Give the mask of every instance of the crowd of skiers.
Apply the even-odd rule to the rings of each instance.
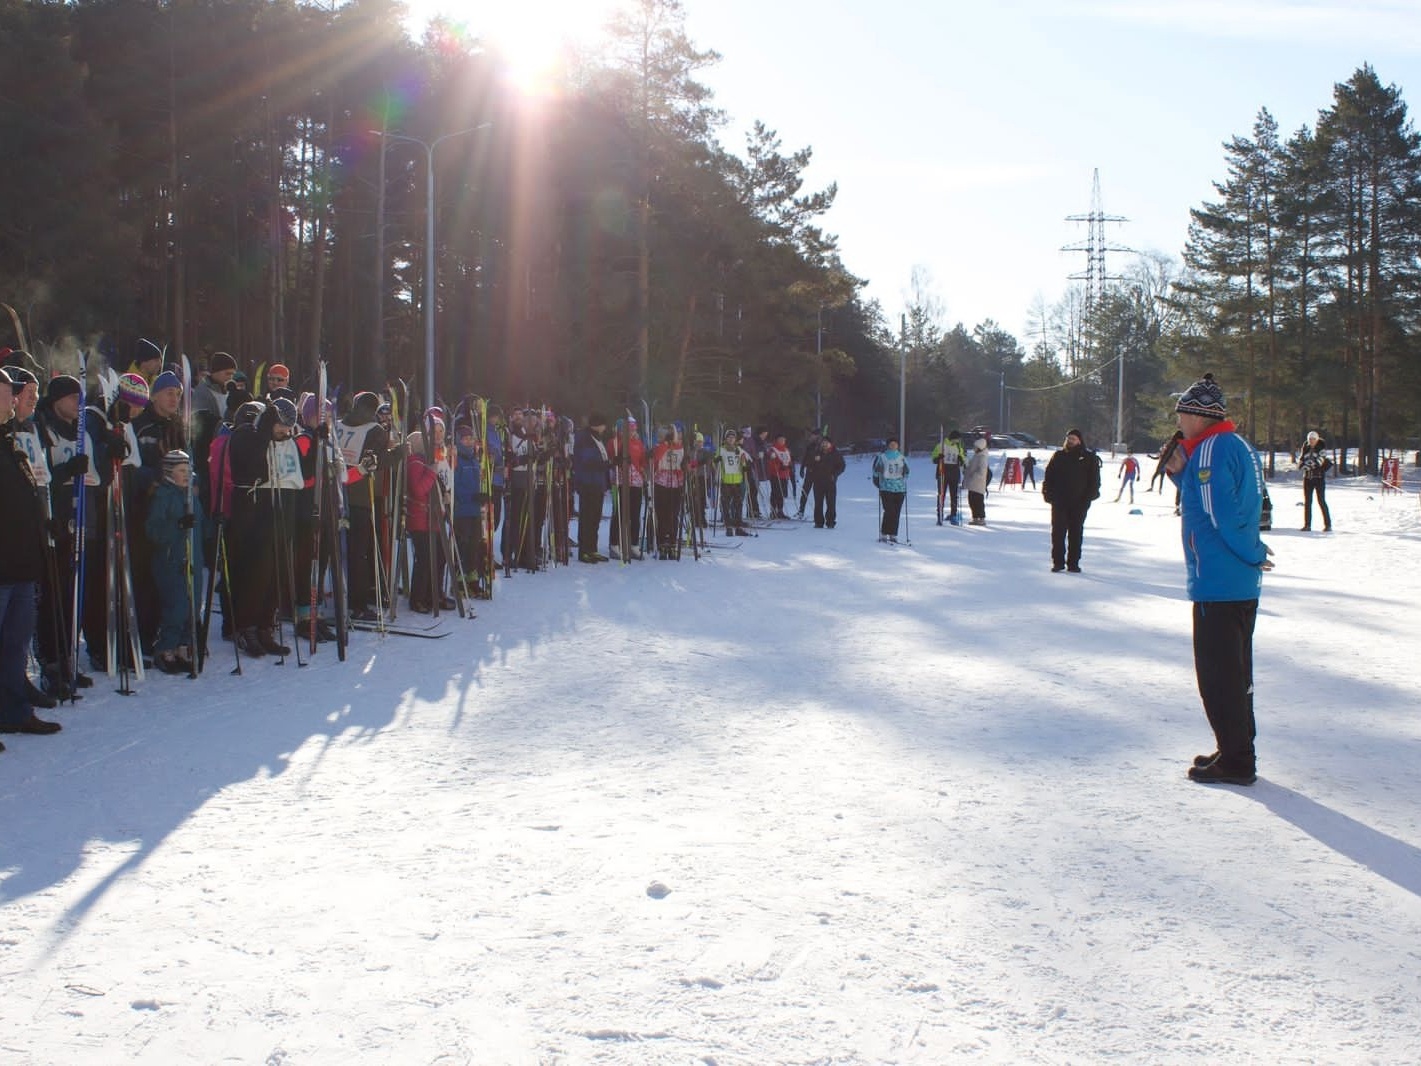
[[[240,662],[337,641],[343,656],[347,628],[386,628],[402,609],[421,614],[465,609],[465,598],[490,598],[497,576],[578,562],[680,557],[706,550],[715,536],[745,536],[750,523],[803,517],[812,496],[814,525],[831,529],[837,522],[836,486],[845,464],[829,436],[816,433],[793,450],[785,434],[732,428],[716,434],[668,423],[645,435],[632,415],[613,421],[594,413],[580,426],[545,409],[502,409],[474,396],[411,419],[403,390],[356,392],[338,415],[324,378],[298,393],[284,365],[263,366],[250,379],[226,353],[216,353],[195,383],[186,364],[164,366],[157,352],[126,370],[82,368],[79,376],[38,374],[16,352],[0,374],[0,488],[10,510],[0,542],[0,732],[58,732],[34,712],[80,696],[93,683],[90,671],[115,675],[123,686],[149,669],[195,677],[203,668],[212,621]]]

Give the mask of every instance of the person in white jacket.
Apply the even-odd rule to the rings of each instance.
[[[967,463],[964,475],[968,496],[969,507],[971,514],[970,525],[985,525],[985,496],[990,478],[989,458],[987,453],[988,441],[984,438],[979,438],[974,442],[972,454]]]

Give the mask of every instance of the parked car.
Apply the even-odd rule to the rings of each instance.
[[[887,446],[886,440],[882,438],[867,438],[852,443],[844,450],[845,454],[868,455],[875,455],[881,453]]]
[[[1019,446],[1029,448],[1043,448],[1047,446],[1044,443],[1032,435],[1027,433],[1013,431],[1002,435],[1013,438],[1021,442]]]
[[[1027,445],[1011,436],[1003,434],[993,434],[989,439],[989,447],[995,449],[1011,449],[1027,447]]]

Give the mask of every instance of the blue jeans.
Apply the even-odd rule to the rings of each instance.
[[[18,726],[33,716],[33,708],[26,696],[26,666],[36,620],[37,585],[34,581],[0,585],[0,727]]]

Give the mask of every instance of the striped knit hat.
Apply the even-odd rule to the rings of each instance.
[[[118,399],[136,408],[142,408],[146,406],[149,400],[150,391],[147,381],[141,376],[134,373],[126,373],[118,379]]]

